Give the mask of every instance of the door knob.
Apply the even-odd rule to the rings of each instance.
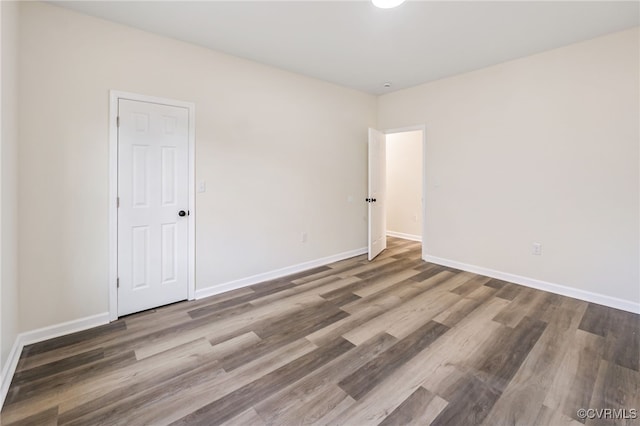
[[[178,212],[178,214],[181,218],[182,217],[186,216],[186,212],[183,210],[182,210]]]

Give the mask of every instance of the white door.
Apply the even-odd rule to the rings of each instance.
[[[188,190],[189,166],[188,143],[189,116],[186,108],[123,99],[119,99],[118,104],[118,262],[118,315],[124,315],[186,299],[188,295],[188,246],[189,196]]]
[[[385,136],[382,132],[369,128],[368,151],[368,195],[367,199],[368,207],[368,258],[370,261],[386,248],[386,212],[385,208],[386,176],[386,151]]]

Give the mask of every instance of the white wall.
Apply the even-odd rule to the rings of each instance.
[[[0,217],[1,253],[0,260],[0,371],[4,370],[8,357],[19,330],[18,317],[17,245],[17,151],[18,147],[17,110],[17,78],[18,8],[16,3],[3,0],[0,4],[1,16],[1,85],[0,89],[2,102],[1,107],[1,137],[0,154],[1,158]]]
[[[196,281],[199,289],[366,246],[365,203],[347,202],[350,195],[357,201],[366,197],[366,128],[376,124],[376,98],[358,92],[44,4],[27,2],[21,4],[20,47],[20,131],[19,176],[20,238],[19,261],[21,326],[24,331],[108,311],[108,98],[110,89],[196,102],[196,178],[207,182],[207,192],[197,195]],[[308,231],[308,242],[300,243],[300,233]]]
[[[414,131],[386,134],[387,172],[387,195],[386,206],[387,232],[394,234],[402,234],[406,237],[421,239],[422,233],[422,171],[423,131]]]
[[[427,123],[427,250],[429,255],[601,294],[625,301],[640,303],[639,250],[639,32],[637,28],[382,96],[379,100],[379,124],[381,128],[396,128],[419,123]],[[543,243],[543,256],[531,256],[532,242]]]

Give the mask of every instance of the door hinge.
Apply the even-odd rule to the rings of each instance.
[[[119,127],[120,127],[120,118],[118,115],[116,118],[116,126]]]
[[[116,279],[117,287],[118,289],[119,287],[119,278]]]
[[[118,196],[117,198],[117,208],[121,207],[120,206],[120,200]]]

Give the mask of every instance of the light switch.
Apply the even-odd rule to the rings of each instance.
[[[206,190],[206,181],[202,180],[197,182],[197,192],[200,193],[204,193]]]

